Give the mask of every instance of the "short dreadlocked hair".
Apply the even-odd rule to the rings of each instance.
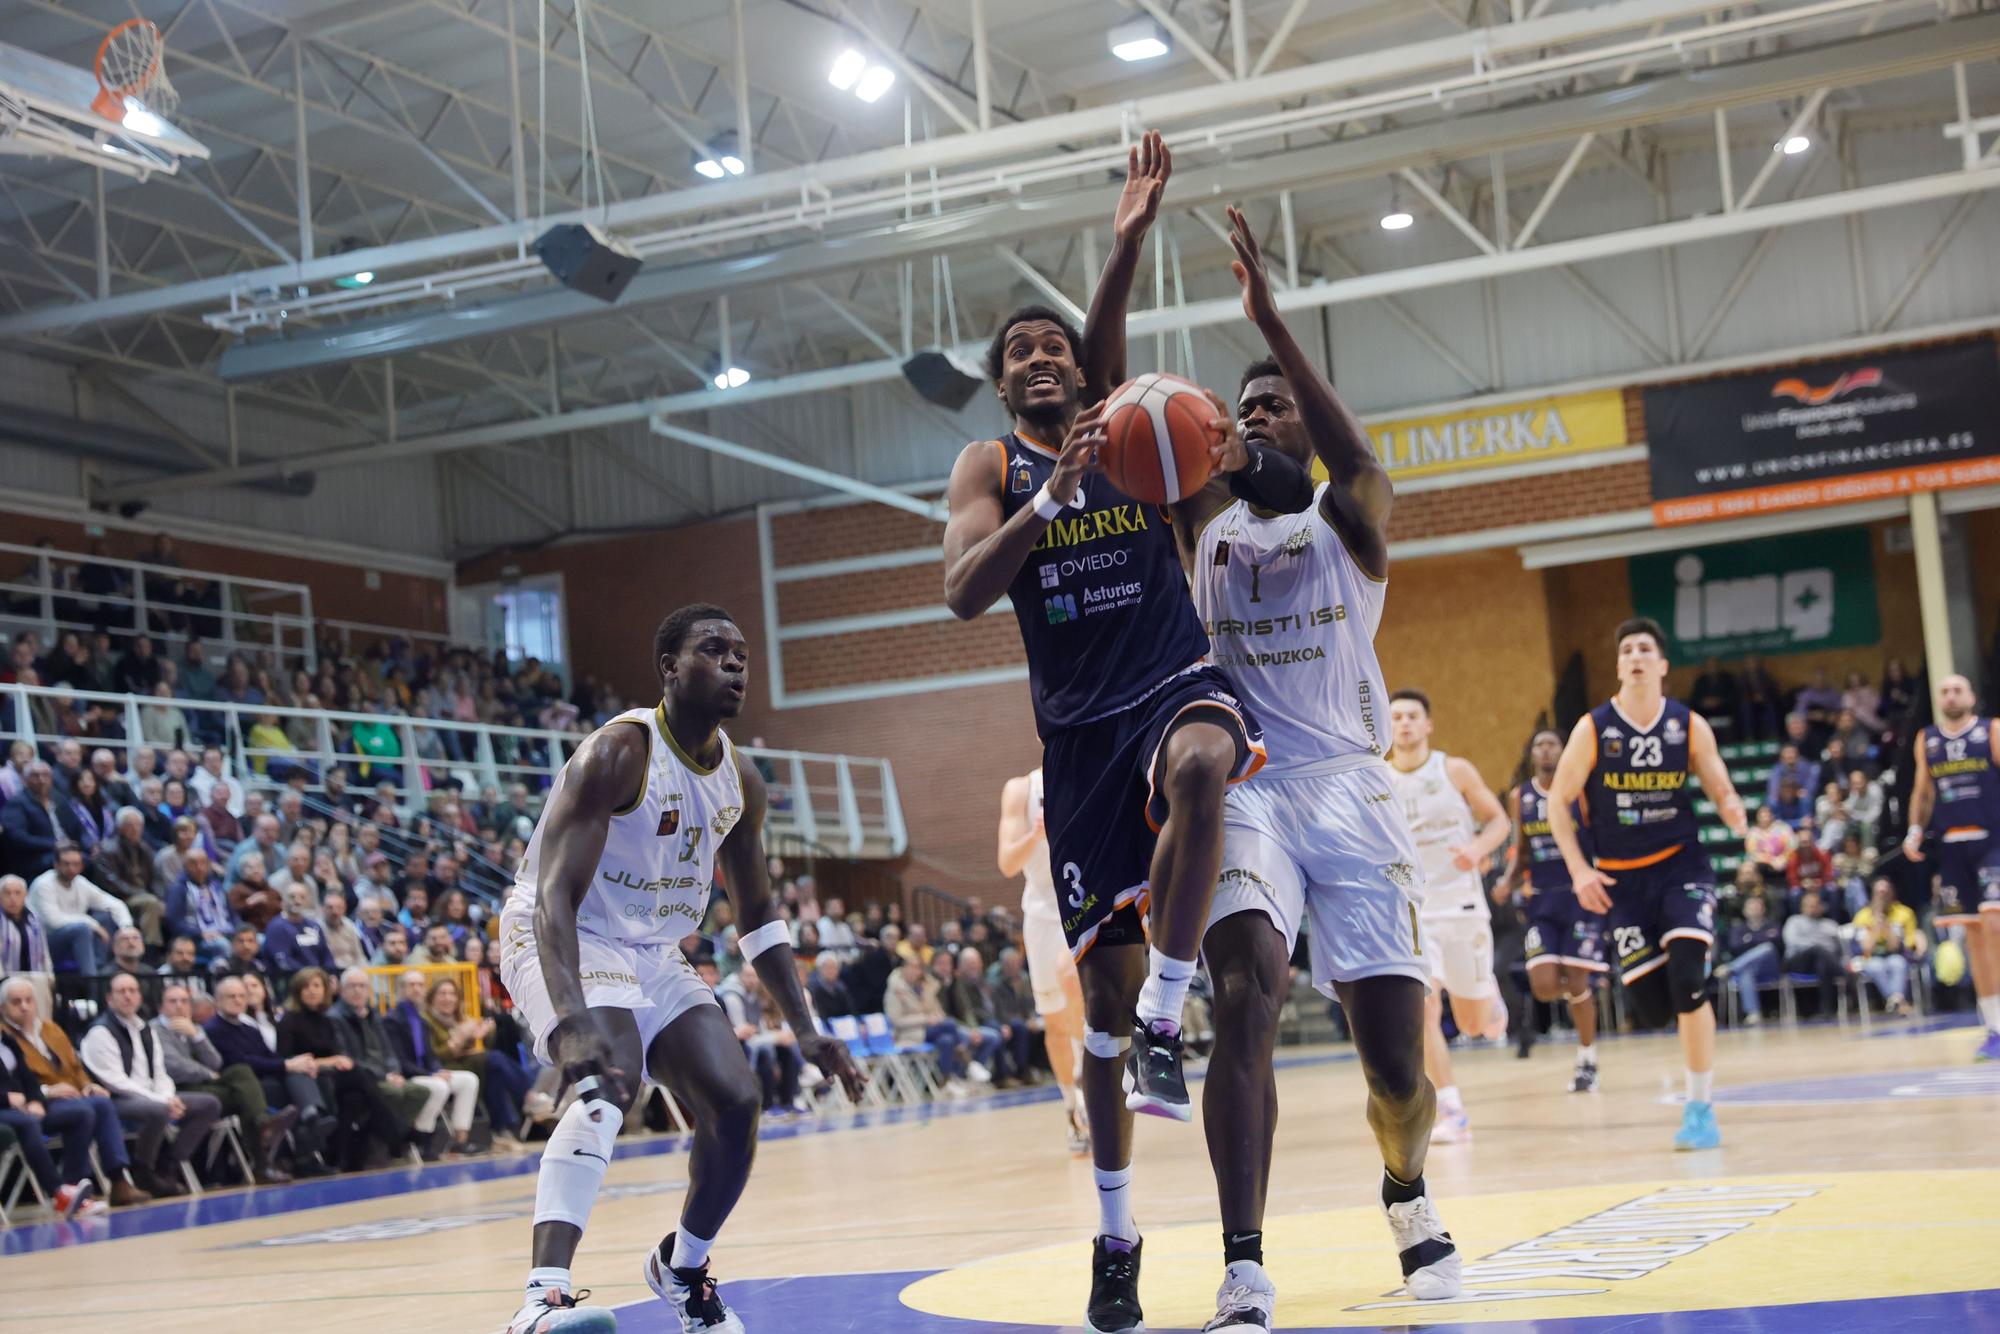
[[[1029,304],[1018,308],[1005,317],[990,341],[984,365],[995,386],[1001,382],[1004,351],[1007,338],[1013,327],[1024,323],[1046,321],[1057,325],[1062,331],[1069,344],[1073,356],[1081,365],[1082,353],[1081,335],[1061,312],[1045,305]]]

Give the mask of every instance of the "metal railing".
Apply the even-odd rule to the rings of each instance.
[[[128,749],[137,746],[222,749],[228,780],[246,790],[280,788],[293,768],[305,769],[308,794],[324,793],[323,776],[336,765],[345,766],[359,787],[394,783],[400,806],[417,806],[449,777],[470,793],[522,783],[532,792],[544,792],[585,735],[389,714],[354,713],[126,695],[9,684],[0,685],[0,734],[49,749],[68,737],[55,714],[72,703],[99,705],[103,735],[74,737],[88,749],[110,748],[129,768]],[[891,766],[885,759],[742,747],[766,778],[770,796],[766,835],[796,837],[854,857],[888,858],[901,855],[909,842]]]
[[[102,630],[121,636],[145,633],[165,642],[198,639],[226,655],[242,649],[271,651],[284,665],[317,669],[311,590],[304,585],[0,542],[0,564],[25,556],[27,568],[0,581],[0,626],[36,629],[50,646],[67,630],[87,634]],[[164,597],[148,582],[195,581],[207,586],[205,600],[193,604]],[[85,591],[73,582],[86,566],[106,570],[118,577],[118,587],[111,591]]]

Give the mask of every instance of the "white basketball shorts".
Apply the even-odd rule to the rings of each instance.
[[[1229,789],[1226,801],[1223,865],[1208,924],[1242,911],[1263,911],[1293,949],[1303,917],[1308,914],[1312,983],[1330,997],[1335,983],[1382,975],[1401,975],[1428,982],[1429,975],[1421,959],[1416,906],[1416,853],[1380,761],[1360,756],[1354,768],[1291,778],[1266,771]]]
[[[1027,964],[1037,1013],[1043,1015],[1058,1013],[1066,1008],[1068,1000],[1065,988],[1066,976],[1075,974],[1076,966],[1063,931],[1060,918],[1051,914],[1032,913],[1023,915],[1022,932]]]
[[[637,1024],[643,1053],[656,1035],[677,1018],[700,1005],[717,1005],[715,996],[674,943],[644,944],[615,940],[578,930],[580,972],[585,1000],[591,1008],[617,1008],[631,1011]],[[546,1043],[558,1020],[547,992],[535,939],[532,911],[510,905],[501,913],[499,976],[515,1002],[517,1016],[533,1037],[535,1055],[543,1064],[554,1064]]]
[[[1494,972],[1494,948],[1490,919],[1481,913],[1466,913],[1454,916],[1421,916],[1423,951],[1432,978],[1453,998],[1467,1001],[1490,1000],[1500,995]]]

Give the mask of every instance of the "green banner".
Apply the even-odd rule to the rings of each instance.
[[[1668,657],[1681,664],[1752,654],[1783,654],[1876,644],[1881,636],[1870,534],[1866,528],[1848,527],[1784,537],[1751,540],[1630,557],[1629,568],[1635,611],[1658,621],[1666,629]]]

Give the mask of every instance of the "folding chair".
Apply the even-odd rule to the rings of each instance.
[[[6,1184],[10,1172],[18,1171],[24,1176],[28,1174],[26,1162],[18,1144],[10,1142],[4,1152],[0,1152],[0,1228],[11,1227],[9,1208],[12,1202]],[[18,1195],[18,1185],[11,1194]]]
[[[941,1098],[944,1090],[938,1072],[935,1047],[927,1042],[897,1044],[885,1014],[880,1012],[862,1017],[863,1030],[867,1037],[871,1054],[887,1058],[895,1074],[900,1099],[907,1102]]]
[[[205,1167],[212,1175],[217,1159],[226,1147],[230,1151],[241,1172],[243,1185],[250,1186],[256,1184],[256,1175],[242,1138],[242,1128],[239,1116],[229,1115],[218,1120],[207,1141]]]
[[[860,1024],[854,1016],[839,1016],[829,1021],[830,1034],[845,1044],[865,1078],[862,1101],[878,1108],[887,1105],[894,1078],[888,1059],[874,1052]],[[838,1098],[846,1100],[845,1090],[834,1080]]]

